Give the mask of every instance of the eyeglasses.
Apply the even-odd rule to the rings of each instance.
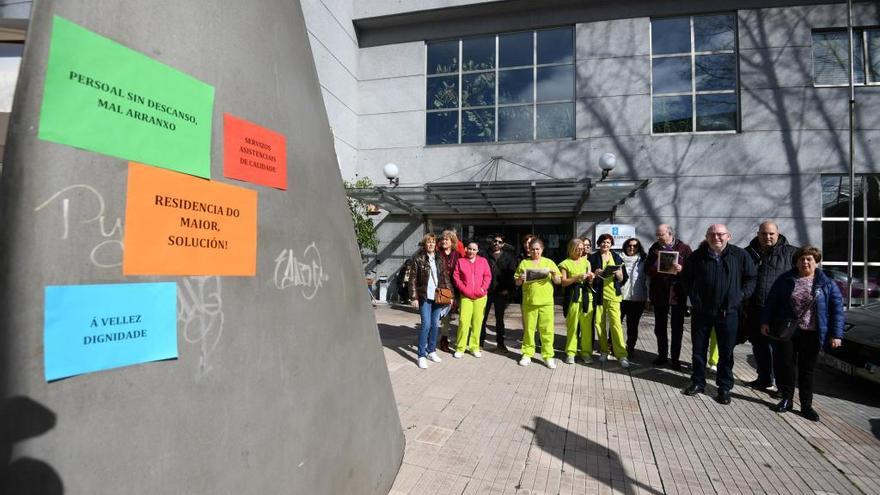
[[[504,242],[503,240],[499,240],[497,239],[492,242],[495,244],[503,244]]]
[[[636,244],[627,244],[626,247],[629,248],[636,248],[639,246]]]
[[[730,234],[726,232],[713,232],[708,234],[709,237],[724,237],[728,235]]]

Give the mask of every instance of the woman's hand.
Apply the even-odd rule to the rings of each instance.
[[[602,271],[603,271],[600,267],[593,271],[594,277],[601,277]]]
[[[623,273],[622,269],[617,269],[614,274],[615,278],[619,281],[622,281],[623,277]]]
[[[419,309],[419,302],[418,298],[413,298],[410,304],[413,308]]]
[[[556,273],[555,274],[551,274],[551,278],[553,283],[557,285],[561,284],[562,278],[560,274]]]
[[[591,282],[594,280],[595,276],[596,275],[592,272],[587,272],[583,274],[582,275],[582,281]]]
[[[768,336],[769,334],[769,325],[765,324],[762,324],[760,328],[760,331],[763,336]]]
[[[842,339],[836,338],[832,338],[830,344],[832,349],[833,348],[838,348],[842,347]]]

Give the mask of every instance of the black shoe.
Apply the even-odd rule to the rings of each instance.
[[[695,384],[692,384],[683,390],[682,389],[682,394],[689,396],[694,396],[704,392],[704,386],[700,386]]]
[[[667,363],[668,359],[665,357],[659,357],[652,361],[652,365],[657,366],[661,366]]]
[[[720,389],[716,397],[716,401],[720,404],[727,405],[731,403],[731,393],[728,391],[722,391]]]
[[[756,380],[745,383],[746,386],[753,389],[765,391],[774,385],[771,383],[762,382],[756,379]]]
[[[675,360],[670,366],[670,368],[674,371],[680,372],[683,371],[683,367],[679,361]]]
[[[783,399],[776,405],[772,407],[773,411],[778,413],[782,413],[790,411],[794,408],[791,400],[787,399]]]
[[[819,415],[817,411],[811,407],[802,408],[801,413],[803,417],[811,421],[818,422],[820,419]]]

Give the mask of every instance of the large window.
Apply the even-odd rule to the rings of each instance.
[[[834,30],[816,30],[812,34],[813,70],[813,79],[816,86],[848,85],[850,64],[848,56],[849,37],[846,29],[836,29]],[[880,84],[880,28],[869,29],[855,28],[853,32],[853,75],[855,84]]]
[[[427,43],[426,126],[426,144],[433,145],[486,142],[574,138],[574,35],[572,27]]]
[[[854,264],[853,303],[861,299],[866,287],[863,271],[866,265],[868,268],[867,292],[870,299],[880,298],[880,242],[876,242],[880,237],[880,175],[856,175],[854,202],[855,214],[854,243]],[[841,289],[845,293],[847,276],[849,199],[850,195],[849,177],[844,175],[822,175],[822,207],[823,267],[838,283]],[[867,250],[865,250],[865,230],[867,230]]]
[[[667,133],[711,132],[736,131],[738,126],[738,94],[736,18],[734,14],[696,16],[652,19],[651,24],[652,98],[652,132],[656,134]]]

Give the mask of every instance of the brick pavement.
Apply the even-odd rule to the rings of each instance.
[[[656,348],[651,314],[644,315],[632,369],[622,370],[616,362],[567,365],[560,361],[556,370],[547,369],[537,357],[529,367],[518,367],[520,330],[518,307],[512,306],[507,319],[509,354],[494,353],[494,336],[490,333],[482,359],[467,354],[459,361],[442,352],[443,363],[431,363],[426,371],[415,367],[418,317],[413,310],[383,306],[374,310],[407,443],[404,460],[390,494],[548,494],[603,493],[650,494],[757,493],[880,494],[880,391],[877,386],[821,370],[817,372],[815,407],[823,417],[821,423],[812,423],[795,414],[776,414],[768,409],[777,400],[740,384],[756,378],[749,344],[737,346],[735,372],[738,382],[729,407],[714,402],[715,386],[707,386],[707,394],[689,398],[679,393],[689,382],[689,374],[650,367]],[[564,321],[557,311],[556,324],[557,358],[564,343]],[[682,357],[690,357],[687,329]]]

